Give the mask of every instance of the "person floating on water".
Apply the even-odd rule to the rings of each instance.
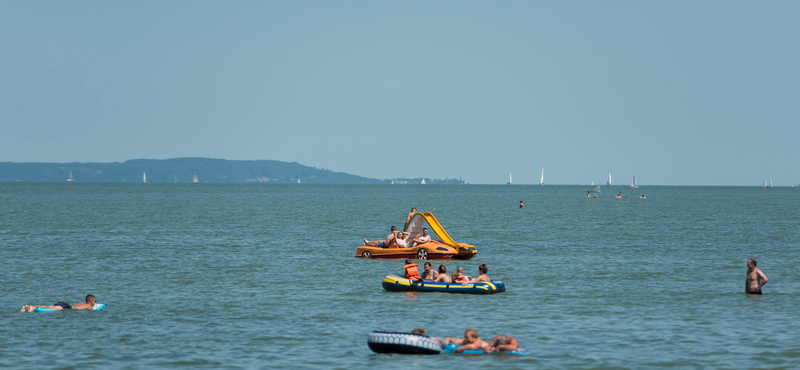
[[[418,329],[413,329],[411,332],[415,334],[417,334],[427,336],[426,332],[424,329],[416,328]],[[429,335],[429,338],[440,344],[443,339],[444,338],[436,337],[430,337]]]
[[[591,193],[589,192],[587,192],[586,198],[590,198],[591,197]]]
[[[451,276],[447,274],[447,270],[445,265],[440,265],[438,269],[439,274],[438,275],[434,282],[439,282],[450,283],[453,281],[452,280]]]
[[[85,303],[80,303],[72,305],[67,302],[58,302],[53,305],[25,305],[19,312],[34,312],[35,308],[39,307],[44,308],[59,310],[68,309],[89,310],[93,310],[96,302],[96,297],[90,294],[85,297]]]
[[[403,266],[403,267],[405,271],[404,277],[407,279],[419,281],[422,280],[420,276],[417,268],[417,264],[412,263],[411,259],[406,259],[405,262],[405,266]]]
[[[520,201],[519,204],[519,208],[522,208],[520,209],[524,208],[523,201]]]
[[[363,239],[364,246],[373,246],[383,248],[388,248],[391,242],[395,239],[396,235],[396,227],[391,225],[391,234],[388,235],[385,241],[381,240],[370,241]]]
[[[598,198],[598,196],[596,192],[593,197],[594,198]]]
[[[748,270],[746,281],[746,293],[749,294],[762,295],[761,287],[766,284],[768,280],[761,270],[756,267],[757,263],[755,259],[749,259],[747,264]]]
[[[502,335],[498,335],[490,341],[484,348],[484,353],[490,353],[498,351],[515,351],[519,348],[519,344],[517,340],[513,337]]]
[[[646,199],[645,195],[640,195],[639,198],[644,199]]]
[[[449,337],[445,338],[442,342],[442,347],[443,347],[451,343],[459,344],[459,347],[455,349],[455,353],[459,353],[465,350],[483,349],[488,343],[484,340],[480,338],[477,332],[473,329],[470,328],[466,330],[463,338],[455,338]]]
[[[614,196],[614,198],[620,199],[622,198],[621,191],[619,194]]]
[[[468,283],[483,282],[490,282],[491,280],[489,276],[487,275],[488,271],[488,267],[484,264],[482,264],[478,267],[479,271],[479,275],[478,277],[474,279],[470,279],[462,282],[462,286],[468,284]]]
[[[429,280],[434,280],[436,279],[438,275],[436,271],[432,269],[432,266],[430,262],[425,262],[424,266],[424,270],[422,275],[422,279]]]

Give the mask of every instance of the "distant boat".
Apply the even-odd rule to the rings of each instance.
[[[634,174],[632,181],[632,182],[629,186],[629,188],[638,188],[638,182],[637,184],[635,176]]]
[[[297,182],[299,185],[301,182],[301,181],[299,178]]]
[[[197,183],[199,182],[197,176],[196,172],[193,177],[192,183],[193,181],[193,183]]]
[[[512,183],[512,177],[510,172],[509,174],[509,180],[507,184],[507,185],[511,185]]]
[[[594,186],[593,180],[590,185],[593,186]]]
[[[540,181],[540,186],[543,185],[544,185],[544,168],[542,168],[541,180]]]
[[[767,185],[767,180],[765,179],[762,185],[762,186],[758,187],[761,189],[767,189],[772,188],[772,181],[770,176],[769,181],[769,185]]]
[[[146,177],[146,172],[143,172],[143,183],[146,183],[147,182]]]
[[[174,183],[177,183],[177,176],[174,176]]]
[[[394,178],[393,180],[392,178],[391,184],[395,184]]]
[[[71,173],[71,169],[69,175],[69,176],[67,180],[65,181],[69,182],[73,182],[74,181],[72,171]]]
[[[425,180],[426,179],[422,178],[421,184],[426,184]]]
[[[611,186],[611,183],[612,181],[610,172],[609,171],[608,177],[607,186]]]
[[[773,186],[773,184],[770,176],[769,183],[769,188],[772,188]]]

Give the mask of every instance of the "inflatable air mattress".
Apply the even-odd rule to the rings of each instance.
[[[490,354],[513,355],[529,355],[531,354],[523,349],[519,348],[515,351],[504,351],[494,352]],[[441,348],[446,352],[451,353],[455,353],[455,351],[459,346],[453,343],[451,343]],[[459,353],[460,354],[486,354],[481,350],[466,350]]]
[[[33,312],[41,313],[58,311],[62,311],[63,310],[59,310],[50,308],[36,307]],[[93,310],[102,310],[108,304],[104,304],[96,303],[93,308]]]

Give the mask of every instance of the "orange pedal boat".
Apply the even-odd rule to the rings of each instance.
[[[407,258],[426,260],[429,259],[442,259],[446,258],[461,259],[470,259],[476,255],[477,251],[473,245],[455,242],[446,232],[441,226],[434,216],[429,212],[422,213],[418,212],[413,215],[404,231],[412,234],[412,239],[419,237],[423,224],[428,223],[432,232],[440,239],[419,245],[415,245],[410,248],[401,248],[393,242],[387,248],[383,248],[375,246],[358,246],[355,257],[372,258],[392,258],[396,259]]]

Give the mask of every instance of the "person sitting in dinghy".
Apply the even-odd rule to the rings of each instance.
[[[73,305],[66,302],[58,302],[54,305],[25,305],[19,312],[33,312],[37,307],[53,309],[57,310],[70,309],[89,310],[93,310],[96,302],[95,296],[90,294],[85,297],[85,303],[80,303]]]
[[[444,265],[440,265],[438,269],[439,273],[438,277],[433,281],[436,282],[450,283],[452,282],[452,278],[447,274],[447,270],[445,266]]]
[[[422,279],[427,280],[434,280],[436,279],[438,275],[436,271],[432,269],[432,266],[430,262],[425,262],[424,266],[424,270],[422,274]]]
[[[473,279],[469,279],[468,281],[464,281],[462,282],[462,286],[470,283],[483,282],[490,282],[491,278],[487,275],[488,271],[488,267],[484,264],[482,264],[478,267],[479,271],[479,275],[477,278]]]
[[[406,259],[405,262],[405,266],[403,267],[405,271],[404,277],[413,281],[420,281],[422,280],[420,276],[417,268],[417,264],[412,263],[411,259]]]

